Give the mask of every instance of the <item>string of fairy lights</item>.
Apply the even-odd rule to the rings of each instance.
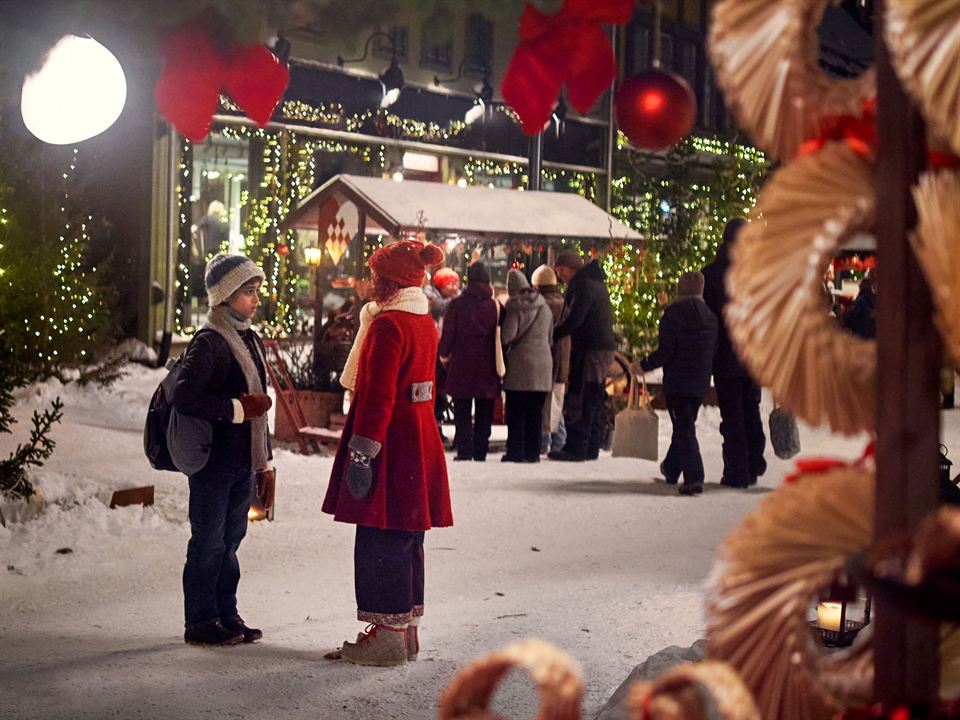
[[[319,156],[326,154],[355,158],[369,175],[385,175],[390,171],[386,146],[368,135],[371,122],[379,125],[376,131],[425,142],[444,143],[459,138],[469,127],[454,119],[446,126],[405,118],[381,109],[349,114],[337,103],[314,105],[300,101],[286,101],[277,112],[282,119],[311,126],[336,128],[359,134],[356,142],[317,137],[288,128],[252,128],[245,125],[217,124],[213,134],[247,142],[250,154],[259,153],[260,177],[239,195],[244,252],[262,266],[268,278],[263,287],[266,324],[269,333],[282,334],[295,330],[301,317],[297,297],[309,282],[297,254],[297,233],[280,229],[280,223],[290,209],[316,187]],[[603,248],[582,248],[595,254],[602,250],[605,269],[611,277],[612,298],[620,326],[642,325],[630,342],[643,344],[659,316],[664,290],[680,272],[701,267],[713,256],[725,221],[716,208],[717,189],[706,181],[688,184],[689,196],[669,212],[684,212],[698,217],[696,231],[702,241],[680,258],[672,257],[663,242],[647,242],[645,249],[613,241]],[[714,138],[692,137],[684,141],[683,151],[709,157],[729,158],[750,171],[739,171],[727,192],[745,212],[755,201],[755,184],[750,180],[755,170],[767,166],[764,154],[750,145]],[[647,237],[663,230],[649,221],[664,205],[663,197],[676,194],[670,180],[661,179],[651,191],[637,194],[625,174],[612,180],[612,213]],[[458,184],[509,187],[522,190],[528,185],[527,163],[469,156],[464,159]],[[575,192],[595,202],[602,196],[602,174],[549,168],[542,171],[542,186],[559,191]],[[181,252],[189,258],[189,163],[181,161],[180,221],[187,231],[181,233]],[[189,287],[189,262],[179,262],[179,287]],[[179,308],[175,317],[179,332],[191,332]],[[367,238],[361,263],[380,245]],[[618,151],[636,152],[619,133]],[[224,110],[237,111],[227,99],[223,99]],[[184,159],[190,144],[184,142]]]

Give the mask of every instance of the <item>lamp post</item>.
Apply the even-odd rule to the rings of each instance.
[[[304,256],[307,263],[313,270],[314,302],[314,324],[313,337],[314,349],[318,345],[322,323],[323,294],[321,290],[320,273],[320,266],[322,262],[324,251],[323,246],[312,246],[304,248]]]

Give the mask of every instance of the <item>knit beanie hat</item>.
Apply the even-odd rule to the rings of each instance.
[[[395,282],[402,287],[418,287],[422,285],[425,277],[425,268],[442,263],[444,258],[442,250],[437,246],[416,241],[402,240],[385,246],[377,250],[368,261],[368,266],[379,275]]]
[[[554,271],[549,265],[543,264],[534,270],[532,277],[532,285],[535,287],[543,287],[557,284],[557,277]]]
[[[507,282],[507,288],[509,296],[512,297],[519,295],[523,290],[529,288],[530,286],[524,274],[519,269],[512,269],[508,271]]]
[[[565,250],[558,254],[554,263],[555,267],[565,267],[579,271],[584,265],[583,259],[579,252],[571,250]]]
[[[438,290],[442,290],[445,287],[451,284],[459,284],[459,276],[454,270],[445,267],[438,270],[433,274],[432,283]]]
[[[684,298],[695,297],[702,297],[705,283],[703,274],[697,271],[692,271],[682,274],[678,281],[678,297]]]
[[[265,274],[254,262],[244,255],[234,255],[219,253],[210,259],[206,266],[204,281],[208,296],[208,303],[211,309],[227,301],[230,296],[250,280],[257,278],[265,281]]]
[[[467,275],[468,283],[490,284],[490,277],[489,272],[485,264],[481,261],[476,261],[467,268]]]

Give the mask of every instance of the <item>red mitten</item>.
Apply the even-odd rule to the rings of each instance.
[[[272,407],[272,400],[267,394],[259,393],[245,394],[240,395],[239,401],[243,409],[244,416],[244,420],[249,420],[263,416]]]

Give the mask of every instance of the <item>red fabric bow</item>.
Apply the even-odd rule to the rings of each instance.
[[[164,59],[164,68],[156,86],[156,100],[159,111],[183,136],[196,143],[206,138],[219,103],[221,88],[259,125],[267,124],[286,89],[289,79],[289,69],[264,45],[242,46],[223,51],[214,46],[207,22],[202,19],[194,19],[175,28],[160,44],[160,52]]]
[[[876,99],[864,101],[863,110],[860,116],[848,115],[836,115],[822,117],[820,127],[820,135],[801,144],[796,152],[797,156],[816,153],[829,141],[844,141],[856,153],[862,157],[868,157],[874,154],[877,144],[876,121]]]
[[[549,16],[529,3],[525,5],[519,24],[520,40],[504,76],[501,89],[504,100],[519,114],[524,134],[537,135],[549,119],[562,86],[566,84],[570,102],[578,112],[586,113],[616,76],[616,67],[612,48],[602,23],[618,25],[626,23],[631,16],[634,0],[566,0],[559,12]]]

